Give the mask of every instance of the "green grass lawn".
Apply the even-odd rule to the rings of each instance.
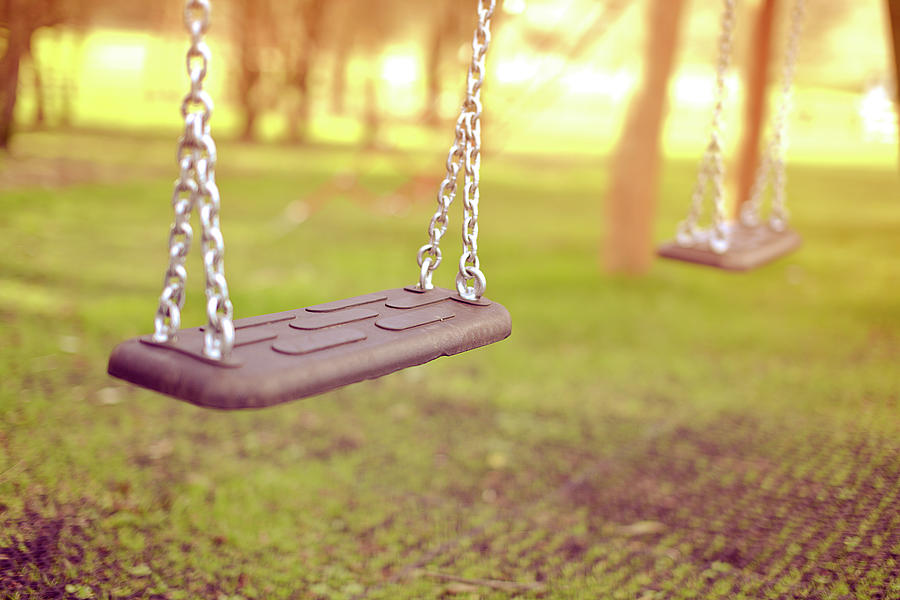
[[[758,271],[737,275],[660,260],[646,278],[606,277],[598,267],[606,171],[601,161],[549,162],[511,156],[485,156],[479,246],[491,296],[513,315],[513,336],[500,344],[295,403],[260,411],[227,413],[204,410],[113,381],[105,373],[107,354],[118,341],[150,330],[163,273],[173,171],[171,139],[33,133],[20,138],[16,157],[0,164],[7,186],[0,193],[0,590],[2,598],[644,598],[900,598],[900,181],[888,168],[793,166],[789,174],[793,220],[806,241],[800,252]],[[414,258],[434,203],[431,191],[406,204],[385,195],[422,169],[439,176],[442,157],[359,153],[338,147],[295,149],[222,143],[219,174],[229,282],[238,317],[282,310],[412,283],[417,271]],[[656,236],[666,239],[685,210],[695,171],[694,160],[667,163]],[[357,168],[374,201],[339,195],[296,220],[314,191],[347,168]],[[203,320],[200,259],[191,256],[186,326]],[[447,259],[436,282],[451,286],[455,260]],[[458,254],[456,234],[446,236],[446,257]]]

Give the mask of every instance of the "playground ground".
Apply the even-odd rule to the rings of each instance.
[[[792,215],[806,242],[800,252],[756,272],[737,275],[659,260],[646,278],[607,277],[598,269],[603,220],[604,162],[595,158],[550,161],[508,154],[484,159],[480,250],[491,297],[505,304],[513,316],[513,335],[503,343],[305,400],[261,411],[226,413],[204,410],[122,384],[105,375],[106,355],[119,340],[149,331],[164,267],[174,143],[170,137],[81,132],[23,134],[0,168],[0,592],[2,598],[641,598],[900,598],[900,182],[892,164],[792,163],[789,174]],[[383,151],[361,154],[341,146],[292,148],[221,143],[220,177],[229,282],[238,317],[282,310],[411,283],[416,273],[414,258],[434,203],[430,180],[410,196],[387,194],[420,170],[438,177],[441,157]],[[685,209],[696,167],[695,158],[666,162],[656,239],[665,239]],[[202,321],[201,261],[191,257],[186,324]],[[336,173],[352,168],[361,173],[351,194],[347,176],[329,201],[312,201]],[[454,260],[448,260],[436,280],[449,286]],[[448,235],[445,256],[455,256],[458,236]]]

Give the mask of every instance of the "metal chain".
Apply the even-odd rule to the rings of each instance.
[[[772,204],[769,225],[774,231],[782,231],[787,227],[789,216],[786,206],[786,159],[788,118],[792,107],[793,86],[799,42],[802,32],[802,25],[805,14],[805,0],[795,0],[791,14],[791,20],[783,67],[781,97],[781,101],[773,123],[772,134],[756,174],[750,197],[741,209],[741,221],[747,226],[757,226],[760,222],[760,211],[764,194],[768,185],[772,185]]]
[[[462,236],[463,246],[456,282],[457,291],[462,297],[475,300],[481,298],[486,288],[486,278],[481,270],[477,252],[479,185],[481,154],[481,116],[483,108],[481,100],[481,89],[484,83],[486,54],[491,40],[490,26],[497,0],[478,0],[478,25],[473,36],[473,53],[467,76],[466,96],[456,123],[454,141],[449,151],[446,163],[446,174],[440,186],[437,197],[438,207],[428,226],[429,241],[418,250],[417,261],[420,271],[417,287],[422,290],[433,289],[432,276],[442,259],[439,244],[449,225],[448,211],[456,195],[460,170],[464,171]]]
[[[478,206],[480,198],[481,128],[481,116],[483,108],[481,100],[481,89],[484,83],[486,54],[491,40],[490,23],[495,7],[495,0],[481,0],[478,6],[479,24],[473,36],[473,55],[467,78],[467,97],[464,108],[467,112],[465,123],[467,143],[464,159],[465,176],[464,181],[462,239],[463,245],[456,282],[457,292],[464,298],[478,300],[484,294],[486,287],[486,278],[481,270],[477,252],[478,220]]]
[[[735,19],[735,0],[724,0],[718,47],[719,52],[716,71],[715,103],[710,133],[710,139],[701,161],[688,215],[678,226],[676,234],[676,242],[683,246],[693,246],[703,240],[707,240],[711,249],[717,253],[723,253],[728,250],[729,240],[726,219],[724,183],[725,171],[723,155],[723,119],[724,105],[727,89],[725,80],[731,60]],[[710,184],[712,184],[713,216],[713,225],[708,235],[699,229],[698,224],[703,212],[704,203]]]
[[[190,224],[190,216],[195,208],[199,211],[202,233],[202,251],[205,274],[208,326],[205,332],[203,354],[214,359],[228,357],[234,343],[233,310],[224,273],[224,240],[219,227],[220,196],[215,180],[216,148],[209,129],[214,103],[203,87],[211,57],[210,50],[204,40],[210,21],[210,0],[185,0],[184,23],[191,36],[191,43],[186,56],[186,66],[191,86],[181,105],[181,112],[184,119],[184,133],[179,139],[176,154],[181,173],[175,183],[172,201],[175,217],[169,236],[169,262],[155,319],[153,339],[159,343],[175,339],[180,326],[180,316],[185,300],[186,269],[184,262],[190,249],[193,233]]]
[[[433,289],[432,276],[434,271],[442,261],[442,254],[439,246],[440,240],[446,232],[449,224],[448,211],[456,195],[458,174],[462,165],[464,150],[466,145],[465,112],[461,112],[456,124],[454,141],[449,151],[446,162],[446,175],[440,185],[437,198],[438,208],[431,220],[428,227],[429,241],[418,250],[417,257],[417,262],[420,268],[420,275],[417,287],[422,290]]]

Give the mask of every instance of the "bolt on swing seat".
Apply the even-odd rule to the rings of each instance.
[[[801,24],[805,9],[805,0],[794,0],[784,61],[780,106],[775,119],[772,134],[757,172],[749,200],[741,208],[739,220],[728,222],[725,217],[724,184],[724,162],[722,158],[722,118],[725,90],[725,75],[729,65],[735,12],[734,0],[724,0],[717,69],[716,99],[709,142],[700,165],[697,182],[687,217],[679,226],[675,239],[659,246],[656,253],[661,257],[733,271],[742,271],[756,268],[792,252],[801,246],[802,238],[788,226],[788,214],[785,204],[785,165],[786,133]],[[713,186],[713,225],[707,228],[700,228],[698,224],[709,184]],[[771,214],[766,224],[759,213],[763,194],[770,185],[772,189]]]
[[[200,406],[229,410],[265,407],[323,392],[503,340],[511,334],[511,316],[503,306],[484,297],[486,282],[477,257],[477,212],[479,196],[481,91],[485,56],[490,40],[490,21],[497,0],[478,0],[478,26],[473,37],[473,56],[467,79],[467,94],[456,127],[456,135],[447,160],[447,173],[438,195],[438,208],[428,228],[429,240],[418,252],[419,282],[414,285],[276,313],[234,320],[224,275],[224,243],[218,223],[219,195],[214,179],[215,149],[208,126],[213,104],[202,87],[210,56],[203,37],[208,27],[210,0],[186,0],[185,22],[192,38],[187,61],[192,90],[181,105],[186,127],[177,149],[182,176],[176,181],[173,202],[175,221],[170,232],[170,260],[155,320],[156,333],[127,340],[113,349],[108,366],[109,375]],[[189,220],[194,207],[198,209],[203,230],[203,260],[206,272],[207,326],[179,329],[186,274],[184,263],[193,236]],[[456,292],[431,285],[433,272],[441,262],[440,241],[447,229],[449,208],[455,196],[460,169],[464,169],[463,254],[456,279]]]

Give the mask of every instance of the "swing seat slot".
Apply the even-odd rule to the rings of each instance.
[[[331,327],[378,316],[379,313],[371,310],[360,308],[352,308],[344,310],[337,311],[298,318],[289,323],[289,327],[301,330],[316,330]]]
[[[425,325],[450,319],[456,316],[451,307],[443,306],[434,307],[434,305],[423,309],[415,310],[382,318],[376,321],[375,325],[383,329],[394,331],[402,331]]]
[[[264,315],[257,317],[251,317],[235,320],[233,324],[236,330],[247,328],[294,319],[296,315],[291,311],[285,311],[287,312],[275,313],[268,315]]]
[[[335,328],[304,335],[298,335],[291,338],[285,338],[273,343],[272,349],[278,352],[296,355],[309,353],[363,340],[367,337],[365,333],[357,329],[341,328]]]
[[[302,398],[469,350],[505,339],[512,332],[509,312],[497,302],[472,303],[460,301],[453,291],[436,288],[424,294],[400,288],[310,307],[242,319],[236,333],[234,350],[225,362],[203,357],[203,328],[182,329],[174,341],[159,343],[147,335],[120,343],[109,357],[108,374],[196,405],[226,410],[260,408]]]
[[[791,229],[777,232],[765,224],[753,227],[731,223],[729,233],[729,248],[725,253],[718,254],[711,250],[708,244],[702,241],[693,246],[681,246],[675,241],[666,242],[658,248],[657,253],[661,257],[733,271],[743,271],[756,268],[775,260],[797,249],[802,243],[801,236]]]
[[[453,293],[448,290],[437,288],[423,292],[415,288],[403,288],[416,293],[407,295],[398,299],[390,300],[385,304],[392,308],[418,308],[444,300],[449,297],[453,296]]]
[[[307,311],[314,312],[330,312],[363,305],[382,300],[386,300],[388,296],[386,292],[374,293],[312,306],[306,308]]]

